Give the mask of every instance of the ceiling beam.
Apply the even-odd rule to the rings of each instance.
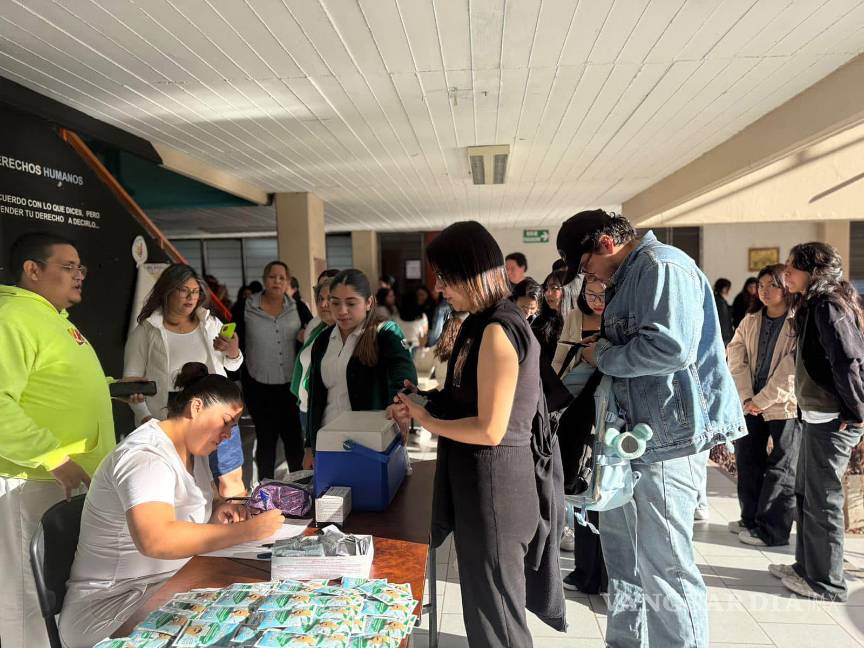
[[[260,205],[265,205],[270,203],[271,198],[268,192],[253,184],[214,166],[161,143],[156,142],[152,143],[161,158],[163,167],[202,183]]]
[[[623,203],[622,211],[634,224],[641,225],[653,217],[664,213],[810,146],[864,121],[864,54],[862,54],[780,106],[757,120],[734,136]]]

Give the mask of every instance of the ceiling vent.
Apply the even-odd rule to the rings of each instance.
[[[504,184],[507,170],[510,149],[510,145],[493,145],[487,146],[467,147],[468,155],[472,178],[475,185]]]

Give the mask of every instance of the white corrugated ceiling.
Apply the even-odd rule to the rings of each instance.
[[[428,229],[471,217],[496,226],[553,223],[586,206],[615,206],[726,139],[864,50],[864,3],[850,0],[297,0],[4,0],[0,6],[0,74],[142,137],[170,145],[273,191],[314,191],[326,201],[328,229]],[[506,185],[475,187],[470,181],[465,146],[510,143],[511,162]]]

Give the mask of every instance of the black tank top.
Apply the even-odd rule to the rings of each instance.
[[[484,311],[469,316],[462,325],[449,361],[447,378],[445,384],[445,408],[444,417],[451,420],[476,416],[478,396],[477,372],[480,346],[485,328],[490,324],[499,324],[516,350],[519,363],[519,372],[510,420],[501,445],[510,446],[530,446],[532,434],[532,422],[537,409],[540,393],[540,378],[539,369],[540,347],[521,311],[509,300],[505,299]]]

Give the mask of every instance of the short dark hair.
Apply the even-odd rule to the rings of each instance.
[[[476,221],[461,221],[453,224],[444,229],[428,246],[426,252],[428,261],[445,282],[464,291],[467,295],[471,312],[478,312],[490,307],[507,297],[510,293],[509,282],[505,271],[503,255],[497,243],[488,230]]]
[[[715,281],[714,288],[715,293],[719,294],[726,290],[731,289],[731,281],[725,278],[719,278]]]
[[[266,280],[267,277],[272,269],[276,266],[281,266],[284,270],[290,281],[291,275],[290,269],[287,264],[280,260],[274,260],[266,264],[262,272],[262,278]]]
[[[636,238],[637,234],[635,229],[629,221],[623,215],[613,212],[609,212],[609,222],[602,227],[594,231],[588,238],[591,245],[591,250],[596,251],[600,244],[600,238],[605,235],[611,237],[616,245],[622,245],[627,243]]]
[[[58,245],[69,245],[76,248],[74,243],[63,237],[52,233],[44,232],[35,232],[22,235],[11,245],[9,274],[14,281],[20,280],[23,273],[23,264],[27,261],[33,261],[41,263],[51,254],[51,247]]]
[[[513,287],[511,299],[515,302],[518,298],[527,297],[538,302],[539,304],[543,291],[541,285],[536,282],[533,278],[527,277]]]
[[[515,252],[508,254],[505,258],[505,263],[507,260],[511,260],[515,261],[518,266],[526,270],[528,269],[528,265],[526,256],[520,252]]]

